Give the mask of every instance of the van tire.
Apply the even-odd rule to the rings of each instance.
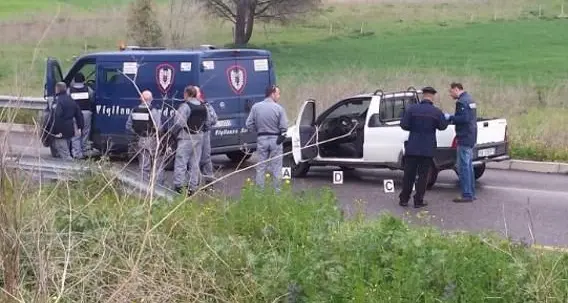
[[[241,151],[232,151],[234,152],[230,152],[226,153],[226,155],[231,161],[235,163],[239,163],[242,161],[247,161],[252,155],[252,153],[248,153],[248,154]]]
[[[163,159],[164,162],[165,160],[164,170],[167,171],[173,171],[174,169],[175,158],[175,154]]]
[[[59,158],[60,157],[57,151],[53,146],[53,145],[52,143],[49,147],[51,156],[55,158]]]
[[[309,171],[310,168],[310,164],[305,162],[300,163],[296,164],[293,158],[293,155],[290,153],[283,157],[283,167],[290,167],[291,169],[291,173],[292,177],[297,178],[302,178],[306,176]],[[283,153],[287,153],[291,152],[292,149],[291,144],[288,144],[284,146]]]

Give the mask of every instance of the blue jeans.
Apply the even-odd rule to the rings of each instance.
[[[457,161],[460,186],[463,198],[468,198],[475,199],[475,180],[473,167],[472,163],[473,153],[473,148],[465,146],[458,145],[457,150]]]

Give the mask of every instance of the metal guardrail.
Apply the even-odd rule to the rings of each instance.
[[[46,180],[73,181],[78,181],[84,176],[94,172],[93,168],[80,162],[55,160],[28,156],[22,157],[9,156],[4,159],[4,165],[7,167],[20,170],[31,174],[34,179]],[[140,181],[135,173],[123,168],[119,165],[113,165],[110,169],[110,171],[122,185],[130,189],[130,192],[137,194],[143,197],[147,195],[148,188],[148,184]],[[154,197],[164,199],[171,202],[175,193],[169,189],[156,185],[154,189]]]
[[[0,95],[0,108],[15,108],[24,109],[41,110],[45,108],[48,102],[42,97],[20,97],[16,96]]]

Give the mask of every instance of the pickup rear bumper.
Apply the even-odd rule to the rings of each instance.
[[[500,142],[498,143],[492,143],[480,145],[476,145],[473,149],[473,165],[478,166],[488,162],[499,162],[509,160],[510,156],[508,154],[508,142]],[[434,157],[434,161],[438,170],[450,169],[454,169],[457,161],[457,150],[454,148],[438,148]]]

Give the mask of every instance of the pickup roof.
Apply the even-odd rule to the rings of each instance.
[[[311,166],[338,166],[345,170],[357,168],[387,168],[393,170],[403,170],[404,143],[408,138],[409,132],[400,128],[400,120],[405,109],[410,105],[420,102],[421,91],[410,88],[408,90],[388,93],[378,90],[373,93],[357,95],[339,101],[316,116],[316,101],[312,99],[305,101],[300,110],[294,125],[287,130],[287,139],[284,144],[284,151],[292,153],[284,159],[285,166],[290,166],[294,177],[305,177]],[[498,118],[492,119],[478,118],[478,131],[477,142],[474,148],[474,163],[475,179],[481,178],[485,170],[485,162],[508,160],[507,123],[506,119]],[[450,124],[446,130],[437,132],[437,141],[438,145],[434,159],[434,164],[428,175],[428,189],[432,188],[441,170],[452,169],[456,172],[456,147],[455,126]]]

